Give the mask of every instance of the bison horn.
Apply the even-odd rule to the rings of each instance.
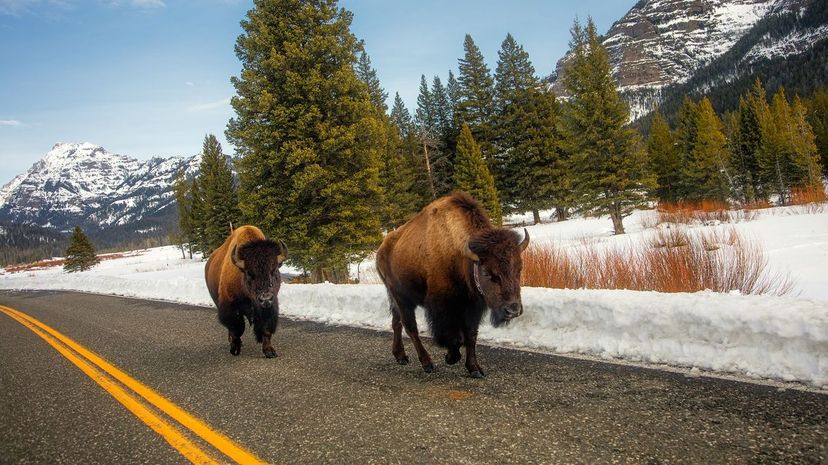
[[[234,244],[233,250],[231,256],[232,263],[241,270],[244,270],[245,265],[244,260],[241,260],[238,256],[237,250],[238,246]]]
[[[277,257],[277,261],[281,264],[286,258],[288,254],[288,249],[284,241],[280,240],[279,241],[280,251],[278,256]]]
[[[523,251],[528,247],[530,239],[528,233],[528,231],[524,227],[524,231],[525,235],[524,238],[520,244],[519,246],[520,246],[521,251]]]
[[[475,262],[479,262],[480,259],[479,256],[472,251],[471,250],[467,241],[464,247],[463,254],[465,256]]]

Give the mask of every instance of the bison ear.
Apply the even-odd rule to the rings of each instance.
[[[528,233],[528,232],[525,227],[524,230],[525,235],[524,238],[520,244],[519,245],[522,253],[527,247],[528,247],[530,239]]]
[[[479,256],[472,251],[470,249],[468,241],[467,241],[464,246],[463,255],[468,258],[475,262],[479,262],[480,260]]]
[[[281,240],[279,240],[279,247],[280,249],[279,254],[277,257],[277,261],[280,266],[284,261],[287,257],[288,253],[288,249],[285,243]]]
[[[231,255],[231,259],[233,264],[238,268],[243,271],[245,266],[244,260],[241,260],[238,255],[238,246],[234,245]]]

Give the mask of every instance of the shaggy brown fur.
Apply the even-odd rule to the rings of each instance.
[[[211,296],[217,308],[220,322],[227,328],[231,354],[236,355],[240,354],[241,336],[245,329],[245,316],[254,327],[254,331],[257,341],[262,343],[263,353],[269,358],[277,355],[271,344],[271,336],[275,332],[278,321],[278,301],[277,296],[281,281],[279,269],[287,254],[287,250],[283,243],[267,240],[261,230],[254,226],[246,225],[235,229],[222,245],[211,254],[205,266],[205,280]]]
[[[528,234],[523,241],[511,230],[493,227],[479,203],[466,193],[459,192],[432,202],[407,223],[386,236],[377,253],[377,269],[388,291],[392,315],[393,343],[392,351],[399,364],[409,362],[401,342],[401,328],[405,328],[414,345],[423,368],[428,372],[433,371],[433,364],[419,337],[413,310],[419,305],[424,307],[436,343],[448,349],[446,360],[450,365],[460,360],[459,345],[466,347],[466,366],[472,376],[479,377],[484,374],[476,360],[475,347],[479,323],[487,307],[491,309],[491,320],[496,327],[521,314],[520,291],[521,253],[528,243]]]

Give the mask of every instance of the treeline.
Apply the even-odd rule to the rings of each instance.
[[[189,180],[181,176],[176,186],[181,228],[180,240],[207,254],[220,244],[234,223],[252,223],[289,244],[291,264],[307,271],[312,282],[347,280],[348,264],[360,261],[377,248],[383,232],[399,226],[434,198],[461,188],[479,199],[495,222],[510,212],[532,212],[537,223],[542,210],[555,210],[558,221],[575,212],[609,215],[616,233],[624,233],[623,218],[653,201],[707,198],[749,202],[778,194],[784,202],[795,187],[815,185],[820,167],[813,146],[801,141],[815,140],[801,101],[790,104],[782,94],[773,105],[761,106],[759,92],[745,97],[745,109],[729,114],[722,123],[708,100],[688,101],[675,130],[662,119],[648,142],[629,124],[629,110],[619,96],[607,55],[592,21],[573,24],[569,60],[561,78],[570,98],[560,101],[537,76],[527,53],[510,33],[502,42],[494,72],[487,64],[471,36],[464,37],[464,54],[446,78],[421,76],[417,107],[410,112],[397,93],[389,110],[385,92],[360,41],[350,32],[351,12],[338,8],[336,0],[309,1],[259,0],[242,23],[243,32],[235,46],[243,71],[231,80],[238,94],[230,101],[236,113],[225,133],[237,150],[235,179],[229,161],[211,135],[205,141],[200,175]]]
[[[62,256],[68,243],[67,236],[51,229],[34,226],[1,222],[0,227],[0,265],[6,265],[30,262],[50,257]]]
[[[671,128],[659,111],[652,122],[648,145],[650,161],[659,186],[654,193],[660,201],[670,202],[712,200],[745,204],[768,201],[773,197],[782,205],[788,204],[796,191],[822,190],[822,166],[813,129],[807,118],[808,109],[798,96],[790,103],[781,87],[774,95],[770,104],[762,84],[758,79],[751,90],[740,98],[738,110],[726,113],[722,121],[713,109],[711,102],[706,96],[697,103],[687,97],[679,111],[675,128]]]

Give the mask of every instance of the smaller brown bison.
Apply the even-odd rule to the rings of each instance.
[[[523,239],[512,230],[493,227],[479,203],[467,194],[461,192],[435,200],[407,223],[387,235],[377,253],[377,270],[387,289],[391,308],[393,337],[392,352],[399,364],[407,364],[409,360],[402,345],[401,330],[405,329],[416,350],[423,369],[428,373],[434,370],[432,359],[421,342],[415,317],[415,307],[423,306],[435,343],[447,349],[446,363],[453,364],[461,360],[460,345],[465,346],[467,370],[472,377],[479,378],[485,375],[476,358],[476,342],[479,324],[486,309],[491,309],[490,319],[494,326],[500,326],[523,313],[520,292],[520,282],[522,266],[521,252],[528,246],[529,238],[525,229]]]
[[[271,343],[271,338],[277,328],[279,307],[277,296],[281,283],[280,267],[287,256],[287,248],[283,242],[266,239],[261,230],[254,226],[247,225],[235,229],[220,247],[211,254],[205,266],[205,276],[208,289],[217,308],[219,321],[227,328],[231,355],[239,355],[241,347],[241,337],[245,330],[245,317],[253,327],[256,340],[262,344],[262,351],[267,358],[278,356]]]

